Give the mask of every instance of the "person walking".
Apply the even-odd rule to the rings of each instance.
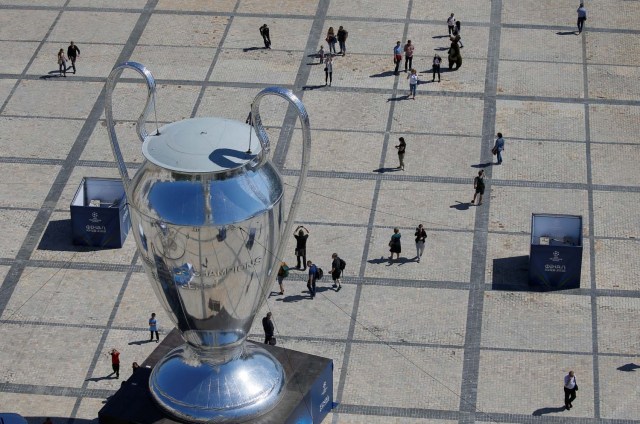
[[[320,64],[324,63],[325,53],[324,47],[325,46],[321,45],[319,50],[318,52],[319,62]]]
[[[414,50],[414,46],[411,41],[412,40],[408,40],[404,47],[405,59],[404,66],[405,70],[404,68],[405,73],[406,73],[408,69],[412,69],[412,61]]]
[[[416,228],[415,235],[415,239],[417,256],[417,262],[420,263],[421,257],[423,254],[426,242],[427,234],[423,227],[423,224],[418,224],[420,225]]]
[[[395,69],[394,70],[394,75],[399,75],[399,69],[400,63],[402,59],[402,54],[401,41],[397,41],[396,45],[393,50],[394,58]]]
[[[456,28],[454,32],[454,36],[457,35],[458,35],[458,43],[461,49],[462,48],[464,47],[463,44],[461,40],[461,20],[460,22],[459,20],[455,22],[455,26]]]
[[[344,268],[342,265],[343,261],[339,257],[337,253],[332,253],[332,266],[331,273],[333,281],[332,287],[337,290],[335,292],[340,291],[341,287],[341,282],[340,277]]]
[[[496,141],[492,150],[492,153],[497,156],[497,163],[498,165],[502,164],[503,159],[502,157],[502,153],[504,150],[504,141],[502,133],[498,132]]]
[[[399,232],[399,228],[395,227],[393,231],[394,231],[394,233],[391,237],[389,244],[391,256],[390,255],[389,259],[391,262],[393,260],[393,256],[394,252],[397,256],[398,261],[399,259],[399,255],[401,252],[401,233]]]
[[[61,48],[58,53],[57,58],[57,62],[59,66],[59,74],[64,76],[65,78],[66,76],[66,66],[67,58],[66,58],[64,53],[64,49]]]
[[[406,143],[404,137],[400,137],[399,140],[399,145],[396,145],[395,148],[398,149],[398,153],[399,165],[396,169],[400,169],[404,170],[404,158],[406,150]]]
[[[584,4],[581,0],[579,8],[577,10],[578,17],[577,21],[578,33],[579,34],[582,32],[584,24],[587,18],[587,11],[585,7],[584,8]]]
[[[153,341],[154,332],[155,333],[156,339],[156,343],[160,342],[159,341],[159,333],[157,327],[157,323],[156,314],[152,313],[150,318],[148,322],[149,326],[150,336],[150,342]]]
[[[339,45],[340,49],[339,53],[343,55],[343,56],[346,55],[346,41],[348,37],[348,31],[347,31],[342,27],[344,26],[340,26],[338,31],[337,34],[337,38]]]
[[[451,13],[450,17],[447,20],[448,31],[448,35],[452,35],[453,31],[454,31],[455,25],[456,20],[454,16],[454,13]]]
[[[119,356],[120,352],[114,348],[108,353],[111,355],[112,367],[113,373],[115,373],[116,377],[116,379],[119,379],[120,360]]]
[[[574,371],[570,371],[564,378],[564,404],[566,409],[569,410],[573,407],[572,403],[576,398],[576,393],[578,390],[578,386],[576,380]]]
[[[333,73],[332,66],[333,66],[332,61],[332,56],[328,55],[326,59],[324,71],[325,71],[325,86],[329,85],[330,87],[332,83],[332,71]]]
[[[335,46],[337,42],[337,38],[334,31],[333,27],[329,27],[327,34],[326,39],[325,39],[329,45],[329,54],[336,54],[336,48]]]
[[[437,54],[435,54],[433,60],[433,68],[432,66],[433,71],[433,75],[432,82],[435,81],[436,72],[438,76],[438,82],[442,81],[441,80],[440,68],[442,60],[440,56]]]
[[[76,65],[75,67],[76,60],[80,55],[80,49],[75,45],[73,41],[71,41],[69,46],[68,47],[67,52],[67,56],[68,58],[71,62],[71,66],[73,70],[73,74],[76,74]]]
[[[280,267],[277,274],[277,280],[280,288],[280,292],[279,295],[284,295],[283,280],[289,276],[289,268],[285,262],[281,262]]]
[[[477,205],[481,205],[485,187],[484,178],[484,170],[479,170],[478,175],[474,179],[474,185],[475,193],[471,202],[470,202],[472,206],[475,202],[476,198],[479,194],[479,197]]]
[[[267,312],[266,316],[262,320],[262,324],[265,336],[264,344],[269,344],[274,345],[276,344],[272,341],[274,338],[274,329],[275,331],[274,325],[271,319],[272,315],[272,312]]]
[[[294,233],[294,237],[296,240],[296,245],[295,254],[297,258],[297,264],[296,268],[299,269],[304,265],[303,271],[306,270],[306,246],[307,240],[309,236],[309,231],[304,226],[300,225],[296,229]],[[301,258],[302,260],[302,266],[301,263]]]
[[[412,98],[415,100],[418,82],[419,81],[416,69],[411,69],[411,74],[407,75],[407,79],[409,79],[409,85],[410,91],[409,95],[412,95]]]
[[[265,22],[259,29],[259,31],[263,39],[264,44],[266,49],[270,49],[271,47],[270,32],[269,28]]]
[[[308,287],[311,299],[315,298],[316,290],[316,282],[318,278],[318,267],[309,260],[306,264],[309,269],[308,276],[307,289]]]

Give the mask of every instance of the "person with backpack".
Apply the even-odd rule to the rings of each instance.
[[[289,276],[289,268],[285,262],[281,262],[281,264],[277,274],[277,280],[279,284],[280,290],[279,296],[280,295],[284,295],[283,280]]]
[[[328,43],[329,47],[329,52],[330,56],[331,54],[336,55],[336,44],[338,41],[334,31],[334,27],[329,27],[325,41]]]
[[[309,274],[307,285],[312,300],[315,298],[316,290],[316,281],[322,278],[322,272],[320,268],[319,268],[309,260],[306,265],[309,269]]]
[[[332,266],[331,273],[333,281],[333,287],[336,291],[340,291],[341,287],[341,282],[340,278],[344,269],[347,263],[339,257],[337,253],[332,253]]]
[[[393,260],[393,256],[394,252],[397,256],[398,261],[400,259],[401,247],[401,234],[398,227],[397,229],[397,227],[393,229],[394,233],[391,237],[389,244],[391,256],[390,255],[389,259],[391,262]]]
[[[499,132],[498,131],[496,140],[494,146],[492,150],[492,153],[497,156],[497,165],[501,165],[503,160],[502,156],[502,152],[504,151],[505,140],[504,142],[503,136],[501,132]]]

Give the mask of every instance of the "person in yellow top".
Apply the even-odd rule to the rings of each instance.
[[[289,269],[288,265],[284,262],[281,262],[280,267],[277,274],[277,280],[279,285],[280,291],[279,295],[284,295],[283,281],[289,274]]]

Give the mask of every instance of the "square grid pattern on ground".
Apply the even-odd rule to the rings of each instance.
[[[82,249],[70,244],[69,202],[83,176],[117,177],[104,126],[104,81],[112,66],[131,59],[145,64],[158,80],[158,122],[213,115],[244,121],[253,97],[266,86],[280,85],[295,91],[309,111],[313,135],[311,171],[297,221],[310,229],[309,258],[327,269],[334,250],[348,262],[341,292],[336,292],[323,280],[315,301],[307,298],[304,272],[292,271],[283,297],[273,292],[257,316],[273,310],[278,339],[283,346],[334,359],[334,408],[326,423],[640,423],[640,285],[640,223],[639,203],[640,61],[640,2],[625,0],[586,1],[589,17],[583,34],[574,33],[577,1],[469,0],[116,0],[0,0],[0,166],[5,176],[0,189],[0,410],[20,412],[35,424],[50,415],[56,424],[95,421],[104,400],[117,390],[121,382],[111,377],[107,349],[119,347],[124,364],[143,360],[156,346],[147,342],[146,318],[155,310],[165,335],[173,326],[153,295],[137,257],[132,235],[120,250]],[[584,254],[580,289],[554,293],[526,292],[531,212],[580,214],[584,219]],[[274,148],[273,160],[282,172],[289,194],[299,175],[301,130],[282,100],[266,99],[260,109]],[[145,100],[145,87],[127,71],[114,93],[114,112],[125,159],[133,171],[142,161],[133,126]],[[348,29],[347,55],[334,58],[332,86],[325,86],[324,67],[315,56],[330,26]],[[396,41],[410,39],[416,47],[413,63],[420,76],[417,99],[409,100],[407,74],[394,75],[391,50]],[[462,22],[463,64],[459,71],[448,71],[446,56],[449,43],[445,21],[451,12]],[[73,39],[81,50],[76,73],[59,76],[55,53]],[[562,378],[571,368],[577,372],[581,387],[573,410],[563,410]],[[488,182],[482,206],[470,205],[473,175],[484,168]],[[387,242],[394,226],[404,234],[402,259],[389,263]],[[429,233],[423,261],[416,262],[412,231],[421,222]],[[490,150],[497,131],[503,132],[507,141],[503,166],[494,166]],[[400,135],[407,139],[406,170],[398,170],[395,146]],[[445,57],[441,81],[432,82],[431,61],[436,52]],[[264,50],[257,27],[266,22],[271,28],[272,50]],[[250,337],[260,340],[262,331],[257,319]],[[286,252],[293,253],[294,242],[289,238]]]

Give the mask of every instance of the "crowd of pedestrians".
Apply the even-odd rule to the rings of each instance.
[[[307,271],[307,287],[310,298],[314,299],[317,292],[317,284],[322,280],[324,273],[321,267],[307,257],[307,244],[310,233],[305,226],[299,225],[294,232],[295,243],[296,270]],[[346,55],[348,34],[347,30],[341,25],[336,32],[332,26],[328,30],[325,38],[328,48],[327,52],[322,44],[317,54],[320,64],[324,65],[325,85],[331,86],[333,73],[333,57]],[[417,70],[412,66],[416,46],[410,39],[404,45],[398,40],[393,48],[394,74],[399,75],[401,64],[404,58],[404,71],[407,75],[410,96],[415,99],[419,78]],[[58,73],[65,77],[68,70],[76,74],[76,62],[80,55],[80,50],[72,40],[66,51],[62,48],[57,53]],[[328,259],[333,290],[338,293],[342,288],[342,278],[347,264],[336,252]],[[461,23],[452,12],[446,21],[451,44],[449,53],[451,69],[451,58],[452,50],[457,50],[464,47],[461,36]],[[572,409],[578,387],[574,372],[570,371],[564,378],[564,404],[566,409]],[[419,264],[426,248],[427,234],[423,224],[419,224],[415,230],[414,235],[416,254],[413,258]],[[399,260],[402,252],[402,235],[400,229],[395,227],[388,243],[390,256],[388,261]],[[471,205],[481,205],[485,189],[485,172],[481,169],[473,180],[474,193]],[[268,312],[262,320],[265,337],[264,344],[276,345],[275,329],[272,319],[272,313]],[[291,268],[283,260],[279,266],[276,278],[280,289],[279,295],[285,295],[284,280],[290,276]],[[502,164],[505,145],[503,135],[498,132],[491,153],[496,156],[498,166]],[[152,313],[148,323],[150,335],[149,342],[159,342],[159,334],[156,314]],[[120,373],[120,352],[114,348],[109,351],[113,373],[118,380]],[[403,136],[396,147],[399,161],[398,169],[405,170],[405,157],[407,145]],[[587,16],[587,11],[582,2],[577,10],[578,18],[577,22],[578,34],[582,33]],[[270,28],[264,23],[259,29],[265,49],[271,49]],[[436,77],[441,81],[440,71],[442,58],[435,53],[432,63],[432,82]],[[132,367],[134,372],[140,367],[135,361]],[[48,417],[46,424],[52,423]]]

